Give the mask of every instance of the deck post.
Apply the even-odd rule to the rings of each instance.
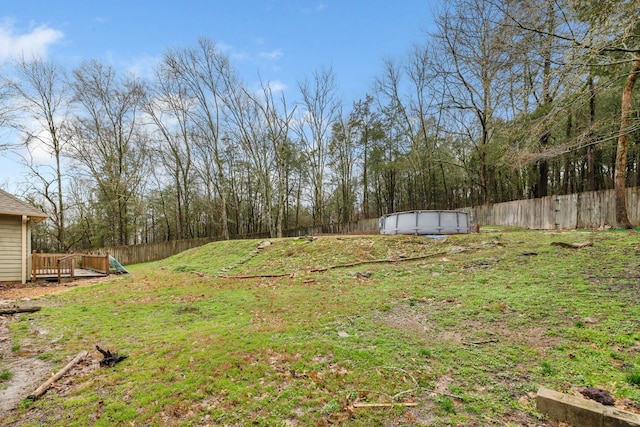
[[[37,264],[37,254],[36,250],[32,250],[32,282],[36,282],[36,278]]]

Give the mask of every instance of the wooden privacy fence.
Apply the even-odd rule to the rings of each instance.
[[[212,242],[221,238],[201,238],[195,239],[176,240],[164,242],[143,244],[127,246],[122,246],[106,247],[99,250],[99,252],[105,252],[110,254],[122,265],[128,265],[153,261],[166,258],[180,252]]]
[[[565,195],[555,195],[542,198],[514,201],[461,209],[469,214],[471,222],[481,225],[493,225],[518,226],[533,229],[596,229],[615,225],[615,195],[614,190],[599,191]],[[626,188],[627,210],[630,222],[636,226],[640,225],[640,187]]]
[[[516,226],[532,229],[595,229],[615,225],[615,200],[614,189],[601,191],[564,195],[555,195],[542,198],[514,201],[461,209],[469,215],[469,223],[476,223],[480,225],[493,225]],[[162,259],[183,251],[215,241],[221,238],[200,238],[202,239],[179,240],[164,242],[129,246],[105,247],[99,251],[112,254],[123,266]],[[283,237],[326,234],[379,233],[379,218],[373,218],[350,223],[292,229],[283,232]],[[640,225],[640,187],[627,188],[627,208],[630,221],[636,226]],[[250,239],[269,238],[269,233],[256,233],[233,237],[237,239]]]
[[[92,271],[104,275],[109,274],[110,267],[109,258],[109,254],[98,255],[90,254],[57,254],[39,253],[32,251],[31,270],[32,281],[36,281],[39,278],[57,278],[59,283],[63,277],[75,278],[79,269]]]
[[[180,252],[212,242],[220,240],[220,238],[207,238],[176,240],[164,242],[143,244],[127,246],[102,247],[98,252],[105,252],[110,254],[123,265],[128,265],[153,261],[166,258],[176,254]],[[283,231],[283,237],[296,237],[308,235],[331,234],[369,233],[378,231],[378,218],[358,221],[345,224],[333,224],[325,226],[307,227],[288,230]],[[269,238],[269,233],[256,233],[232,237],[232,239],[254,239]]]
[[[354,222],[343,224],[336,223],[322,226],[317,226],[307,227],[283,231],[283,237],[298,237],[308,235],[310,236],[324,234],[344,234],[367,233],[374,231],[379,232],[379,218],[374,218],[372,219],[366,219]]]

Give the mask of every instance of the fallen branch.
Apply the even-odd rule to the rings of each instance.
[[[415,402],[400,402],[398,403],[356,403],[352,404],[352,408],[368,408],[389,407],[414,407],[419,404]]]
[[[581,248],[593,246],[592,242],[571,243],[559,242],[552,242],[551,245],[564,247],[574,249],[579,249]]]
[[[87,356],[88,352],[84,351],[78,353],[75,358],[48,380],[39,387],[31,394],[27,398],[34,400],[38,398],[44,394],[51,386],[54,382],[58,380],[68,372],[74,366],[85,357]]]
[[[449,251],[440,251],[440,252],[424,255],[412,257],[391,258],[387,259],[367,260],[363,260],[351,263],[342,264],[319,268],[311,269],[310,272],[322,272],[326,271],[330,269],[350,267],[364,264],[383,263],[388,263],[404,261],[411,261],[423,259],[446,254]]]
[[[448,250],[435,253],[412,257],[402,257],[386,259],[368,260],[363,260],[350,263],[329,266],[327,267],[315,268],[308,271],[312,273],[323,272],[331,269],[340,268],[344,268],[366,264],[381,263],[388,263],[404,261],[410,261],[419,260],[441,255],[448,253]],[[245,275],[232,276],[226,275],[218,275],[217,277],[225,279],[243,279],[266,278],[273,278],[286,277],[295,278],[295,273],[284,273],[280,274],[267,274]]]
[[[287,277],[293,278],[295,277],[295,273],[283,273],[281,274],[267,274],[245,275],[232,276],[224,275],[218,275],[219,278],[230,279],[242,279],[265,278],[270,278]]]
[[[484,344],[493,343],[499,342],[499,339],[489,339],[485,340],[472,342],[461,341],[463,342],[461,343],[465,345],[476,346]]]
[[[38,306],[28,307],[20,307],[14,306],[16,307],[4,308],[0,308],[0,315],[9,315],[19,313],[25,313],[36,312],[42,309]]]

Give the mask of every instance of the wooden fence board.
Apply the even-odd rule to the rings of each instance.
[[[592,229],[615,226],[615,195],[614,190],[605,190],[601,191],[557,196],[549,196],[542,198],[521,200],[461,209],[469,214],[472,222],[476,222],[480,225],[493,225],[516,226],[532,229],[573,229],[577,228]],[[627,188],[627,209],[630,222],[636,226],[640,226],[640,187]]]

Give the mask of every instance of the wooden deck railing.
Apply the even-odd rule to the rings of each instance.
[[[105,274],[109,274],[110,266],[109,257],[109,253],[103,255],[83,254],[81,256],[81,262],[82,268],[91,270]]]
[[[59,283],[63,277],[75,278],[76,269],[79,268],[90,270],[103,274],[109,274],[109,254],[100,255],[80,254],[51,254],[39,253],[32,251],[31,270],[32,281],[36,281],[38,277],[57,277]]]
[[[70,255],[63,256],[57,259],[56,264],[57,262],[57,274],[58,282],[60,283],[63,275],[69,274],[69,278],[75,278],[75,264],[76,256],[72,254]]]

